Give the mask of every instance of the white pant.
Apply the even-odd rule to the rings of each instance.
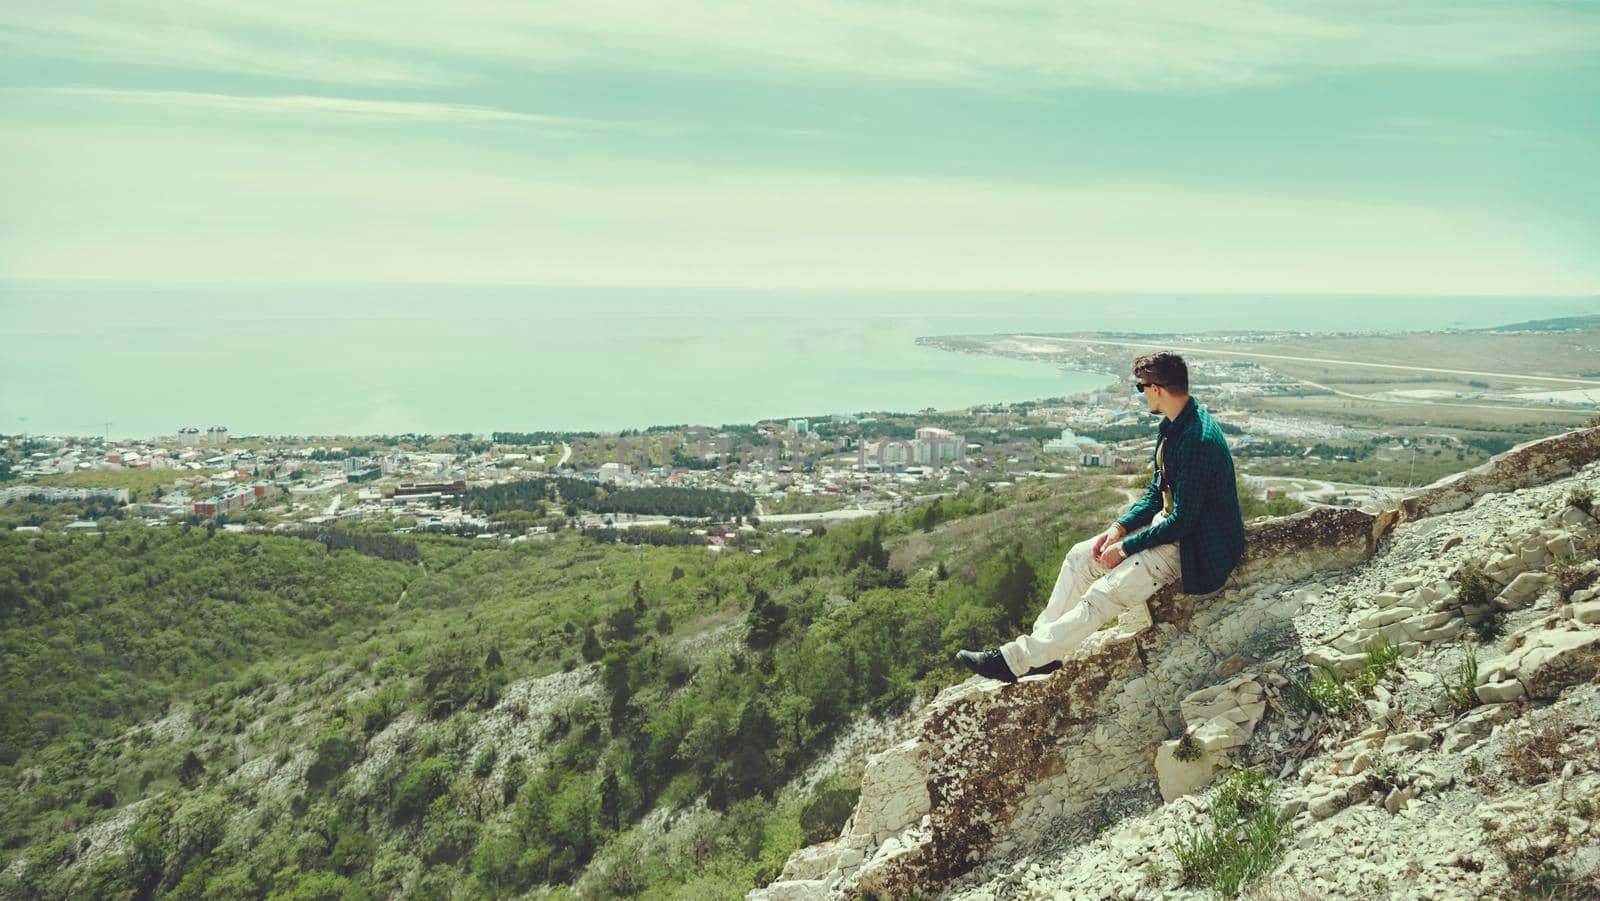
[[[1064,659],[1105,623],[1144,603],[1165,585],[1178,581],[1182,575],[1177,542],[1170,542],[1133,554],[1109,571],[1092,557],[1093,538],[1077,543],[1066,556],[1048,604],[1035,621],[1032,632],[1007,643],[999,649],[1014,675],[1022,675],[1032,668]],[[1159,512],[1154,522],[1164,519]]]

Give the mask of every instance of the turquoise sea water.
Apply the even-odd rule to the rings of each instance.
[[[1091,389],[1107,381],[1099,374],[1063,372],[1047,365],[917,347],[917,336],[1039,330],[1197,331],[1259,329],[1347,330],[1483,327],[1523,320],[1600,312],[1595,298],[1448,298],[826,293],[683,289],[617,290],[463,286],[158,285],[0,283],[0,433],[103,434],[139,437],[222,423],[235,434],[343,434],[558,429],[610,430],[673,423],[716,424],[847,411],[949,409],[983,402],[1033,399]]]

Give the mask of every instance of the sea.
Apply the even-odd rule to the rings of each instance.
[[[998,293],[760,291],[736,289],[622,289],[428,285],[184,284],[0,281],[0,433],[143,438],[223,424],[234,435],[482,434],[497,431],[610,431],[676,424],[718,425],[776,418],[955,409],[977,404],[1042,399],[1095,389],[1110,382],[1105,374],[1063,370],[1050,365],[918,346],[917,337],[961,334],[1094,331],[1139,332],[1416,330],[1489,327],[1528,320],[1600,313],[1600,298]]]

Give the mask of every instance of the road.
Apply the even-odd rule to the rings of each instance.
[[[1322,506],[1321,495],[1328,494],[1368,498],[1373,505],[1386,506],[1416,491],[1418,487],[1378,486],[1338,482],[1302,477],[1270,476],[1246,476],[1247,483],[1258,492],[1267,487],[1280,487],[1285,489],[1287,496],[1311,506]]]
[[[1095,339],[1081,339],[1028,335],[1018,335],[1014,337],[1057,342],[1165,349],[1194,354],[1214,354],[1271,360],[1399,370],[1427,373],[1459,375],[1600,387],[1600,382],[1579,379],[1537,376],[1507,373],[1410,366],[1395,364],[1368,363],[1334,359],[1220,350],[1207,347],[1188,347],[1163,344]],[[1564,409],[1541,404],[1479,404],[1439,401],[1384,398],[1343,391],[1299,377],[1302,384],[1339,396],[1370,402],[1429,407],[1446,407],[1500,411],[1518,411],[1535,409],[1552,414],[1564,414],[1585,417],[1592,411],[1580,409]]]
[[[757,517],[762,524],[817,521],[846,520],[873,516],[893,510],[889,509],[872,509],[853,507],[842,509],[812,513],[774,514]],[[670,524],[670,517],[649,517],[627,518],[628,514],[608,514],[613,518],[612,528],[624,529],[634,527],[665,526]],[[578,526],[602,526],[607,515],[585,514],[575,518]]]
[[[342,502],[342,494],[335,494],[323,514],[325,516],[332,516],[336,514]]]
[[[1209,347],[1186,347],[1163,344],[1095,339],[1082,339],[1029,335],[1016,335],[1015,337],[1033,340],[1174,350],[1185,353],[1223,355],[1306,363],[1315,363],[1418,372],[1495,378],[1525,381],[1567,384],[1588,387],[1600,387],[1600,382],[1573,378],[1537,376],[1509,373],[1411,366],[1395,364],[1360,362],[1328,358],[1304,357],[1250,352],[1221,350]],[[1368,399],[1364,395],[1349,395]]]
[[[572,450],[570,444],[563,442],[562,445],[563,448],[562,455],[556,465],[558,469],[561,465],[565,465],[572,455]]]

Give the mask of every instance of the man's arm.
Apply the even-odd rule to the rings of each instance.
[[[1217,477],[1219,459],[1217,447],[1206,442],[1194,441],[1182,450],[1175,469],[1176,477],[1172,480],[1173,494],[1173,513],[1160,523],[1123,539],[1120,546],[1125,556],[1130,556],[1147,548],[1179,540],[1193,531],[1203,514],[1203,500],[1209,486]]]
[[[1145,494],[1115,523],[1122,528],[1122,534],[1126,535],[1139,529],[1150,522],[1162,504],[1158,477],[1154,470]]]
[[[1127,533],[1124,527],[1119,522],[1115,522],[1096,537],[1091,547],[1091,556],[1098,559],[1106,547],[1120,541]]]

